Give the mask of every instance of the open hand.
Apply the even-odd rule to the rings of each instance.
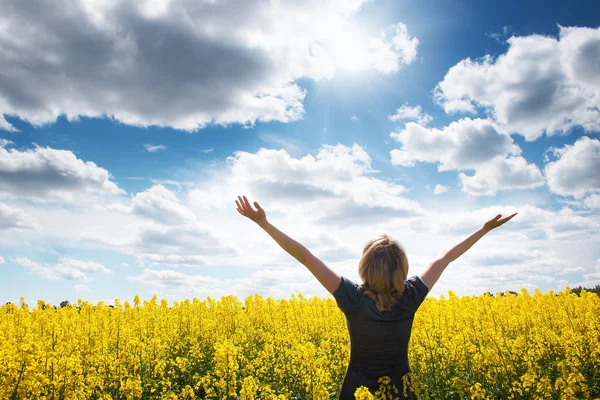
[[[505,218],[501,218],[501,214],[496,215],[494,218],[488,221],[484,224],[484,228],[488,230],[491,230],[498,227],[502,225],[514,217],[518,213],[515,213]]]
[[[239,197],[238,195],[239,203],[236,199],[237,210],[240,214],[247,217],[253,221],[257,223],[261,223],[266,221],[266,214],[264,210],[260,206],[257,202],[253,202],[257,209],[257,211],[254,210],[245,196]]]

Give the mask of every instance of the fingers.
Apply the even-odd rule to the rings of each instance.
[[[254,211],[252,207],[246,197],[247,196],[243,196],[244,202],[247,208],[248,209]]]
[[[252,207],[246,196],[238,196],[238,200],[235,201],[236,204],[238,208],[238,212],[241,214],[245,216],[249,213],[256,212]],[[255,205],[258,211],[261,209],[257,202],[254,202]]]
[[[518,214],[516,213],[513,214],[507,217],[500,219],[496,221],[496,227],[500,226],[507,222],[514,217],[514,216]]]
[[[244,204],[240,197],[238,195],[239,203],[238,200],[235,201],[237,206],[238,206],[239,210],[242,214],[246,211],[245,208]]]
[[[498,222],[503,223],[507,222],[508,221],[514,217],[514,216],[518,214],[516,213],[513,214],[505,218],[498,221]]]

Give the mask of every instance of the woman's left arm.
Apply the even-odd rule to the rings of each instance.
[[[287,252],[301,263],[306,266],[309,270],[332,295],[337,289],[340,282],[340,276],[319,259],[310,252],[307,248],[284,233],[267,221],[266,214],[257,202],[253,202],[258,211],[253,210],[246,197],[240,198],[238,195],[239,203],[236,199],[239,213],[249,218],[262,228]]]

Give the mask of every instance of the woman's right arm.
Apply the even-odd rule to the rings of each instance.
[[[515,216],[518,213],[516,213],[500,220],[501,214],[499,214],[494,218],[488,221],[479,229],[464,240],[445,253],[442,257],[436,260],[428,266],[420,276],[425,284],[427,285],[430,291],[448,265],[462,255],[487,233],[493,229],[503,224]]]

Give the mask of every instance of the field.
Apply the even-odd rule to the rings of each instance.
[[[136,296],[133,303],[115,301],[115,306],[82,302],[57,309],[41,301],[31,310],[23,300],[21,305],[7,304],[0,307],[0,398],[5,399],[292,399],[319,399],[336,398],[349,359],[349,342],[345,319],[333,299],[306,298],[299,294],[285,300],[249,296],[242,302],[232,296],[202,301],[195,299],[170,304],[155,297],[143,302]],[[600,297],[584,290],[579,297],[567,289],[559,293],[529,293],[524,289],[518,294],[458,297],[451,292],[439,298],[427,298],[416,314],[409,351],[414,383],[420,399],[589,399],[600,398]],[[368,393],[359,391],[357,398],[374,398]]]

